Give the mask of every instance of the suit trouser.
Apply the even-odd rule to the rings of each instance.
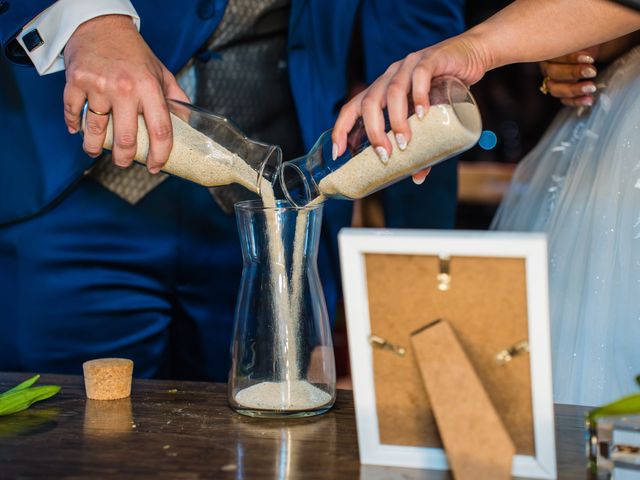
[[[206,189],[175,178],[168,179],[136,205],[129,205],[87,176],[62,201],[32,219],[0,229],[0,370],[8,370],[80,374],[84,360],[100,357],[119,356],[134,359],[134,375],[140,377],[165,376],[180,378],[226,380],[235,300],[242,270],[241,251],[234,217],[223,214]]]

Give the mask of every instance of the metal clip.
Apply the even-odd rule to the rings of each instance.
[[[439,272],[441,272],[437,275],[438,285],[438,289],[441,291],[446,291],[450,289],[451,278],[450,271],[450,263],[451,261],[449,256],[439,256]]]
[[[530,346],[528,340],[524,340],[517,343],[507,349],[501,351],[497,353],[495,358],[498,364],[504,365],[510,362],[513,358],[513,357],[521,355],[530,351]]]
[[[404,347],[393,344],[378,336],[374,335],[370,335],[368,338],[370,345],[377,348],[389,350],[402,358],[406,353],[406,349]]]

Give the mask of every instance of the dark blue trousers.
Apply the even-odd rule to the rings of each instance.
[[[235,300],[242,269],[240,246],[234,217],[224,215],[204,188],[171,177],[133,207],[89,178],[84,178],[64,200],[28,221],[0,228],[0,370],[7,370],[80,374],[84,360],[98,357],[121,356],[133,359],[135,363],[134,375],[140,377],[162,376],[180,378],[226,380],[229,366],[229,351]]]

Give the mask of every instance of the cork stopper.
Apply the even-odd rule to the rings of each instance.
[[[133,361],[128,359],[114,358],[106,358],[87,361],[83,365],[86,394],[89,399],[100,400],[114,400],[129,397],[131,392],[131,387],[133,367]]]

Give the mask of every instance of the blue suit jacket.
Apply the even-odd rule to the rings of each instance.
[[[390,63],[421,47],[458,33],[463,29],[462,0],[331,0],[293,0],[290,27],[289,67],[291,83],[305,143],[309,149],[321,132],[331,127],[346,93],[346,74],[348,49],[357,17],[366,47],[365,60],[367,79],[372,80]],[[28,62],[13,38],[27,22],[54,2],[50,0],[13,1],[0,17],[0,41],[6,54],[13,62],[0,59],[0,225],[21,220],[37,213],[60,197],[93,162],[82,151],[80,137],[67,134],[62,113],[63,72],[39,77],[34,68],[15,64]],[[141,33],[157,55],[171,71],[177,72],[211,35],[225,12],[226,0],[206,0],[179,2],[168,0],[133,0],[141,19]]]

